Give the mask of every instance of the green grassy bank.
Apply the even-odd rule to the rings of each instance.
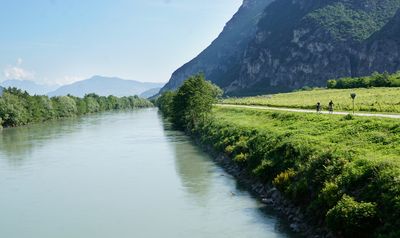
[[[400,121],[389,119],[363,118],[309,114],[300,114],[285,112],[273,112],[249,109],[213,108],[213,118],[192,130],[193,135],[200,139],[205,145],[211,145],[217,151],[224,154],[245,169],[253,176],[265,183],[273,183],[285,196],[304,209],[307,214],[314,219],[316,225],[326,224],[338,237],[400,237]]]
[[[266,185],[274,185],[287,198],[299,207],[315,223],[315,227],[327,227],[338,237],[400,237],[400,120],[376,118],[303,113],[281,112],[254,109],[211,107],[219,93],[214,86],[204,80],[204,76],[198,75],[190,78],[175,92],[167,92],[158,98],[156,103],[164,115],[172,121],[176,127],[187,132],[207,147],[211,147],[246,172],[252,178]],[[268,106],[295,106],[302,107],[313,106],[316,100],[327,100],[337,95],[336,105],[349,101],[350,91],[342,90],[325,90],[276,95],[270,99],[256,98],[261,103],[273,103]],[[385,95],[391,99],[384,99],[388,105],[391,101],[398,102],[399,89],[378,88],[380,89],[359,89],[359,98],[371,99],[367,95],[379,98]],[[257,104],[250,98],[228,99],[226,102]],[[315,98],[305,97],[312,94]]]
[[[105,111],[123,109],[129,109],[143,107],[150,107],[154,105],[151,102],[145,99],[140,98],[136,96],[128,97],[120,97],[110,96],[106,97],[93,94],[89,94],[82,98],[68,96],[54,97],[50,98],[46,96],[36,95],[32,96],[25,92],[14,88],[9,88],[4,91],[0,98],[0,127],[11,127],[25,125],[29,123],[40,122],[55,119],[75,116]]]
[[[326,110],[331,99],[335,104],[335,110],[340,111],[352,111],[353,106],[350,94],[354,92],[357,96],[355,102],[355,110],[358,111],[381,112],[392,113],[400,113],[400,88],[356,88],[354,89],[317,89],[309,91],[302,91],[298,92],[277,94],[243,98],[229,98],[222,101],[222,103],[244,105],[255,105],[275,107],[304,108],[302,109],[315,109],[316,102],[321,102],[323,109]]]

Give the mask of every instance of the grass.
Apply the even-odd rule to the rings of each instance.
[[[291,137],[306,141],[314,147],[324,150],[328,148],[339,150],[346,151],[357,157],[384,158],[389,158],[398,159],[400,154],[400,122],[395,119],[382,119],[358,117],[347,119],[343,116],[333,115],[311,114],[302,114],[287,112],[271,112],[263,110],[249,109],[215,108],[215,119],[221,123],[226,123],[235,126],[248,128],[280,134],[290,134]]]
[[[358,88],[356,89],[321,89],[309,91],[304,91],[252,97],[240,98],[231,98],[225,99],[221,102],[227,104],[250,105],[254,105],[274,107],[282,107],[308,109],[315,109],[317,102],[321,102],[323,109],[327,110],[329,101],[333,100],[336,111],[352,111],[353,106],[350,94],[354,92],[357,96],[355,102],[355,111],[389,113],[400,113],[400,88]]]
[[[400,237],[400,122],[395,119],[388,119],[306,113],[278,112],[245,108],[234,108],[214,107],[213,117],[202,125],[193,130],[194,136],[198,137],[205,144],[213,146],[216,151],[223,153],[253,176],[263,182],[274,184],[285,196],[304,209],[306,215],[314,220],[316,224],[324,223],[336,234],[341,237],[383,237]]]

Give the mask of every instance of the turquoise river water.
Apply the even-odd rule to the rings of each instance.
[[[189,138],[182,133],[171,129],[169,125],[162,120],[156,109],[143,109],[130,112],[118,112],[98,114],[85,117],[0,130],[0,237],[5,238],[144,238],[148,237],[187,238],[264,238],[295,237],[288,232],[287,225],[237,184],[235,180],[214,163],[211,158],[192,143]]]

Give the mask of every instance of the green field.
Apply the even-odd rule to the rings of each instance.
[[[336,111],[352,111],[353,106],[350,94],[354,92],[357,96],[355,102],[355,111],[373,112],[400,113],[400,88],[358,88],[356,89],[318,89],[310,91],[302,91],[298,92],[277,94],[243,98],[232,98],[224,99],[222,103],[230,104],[251,105],[255,105],[275,107],[302,108],[303,109],[314,109],[317,102],[322,103],[323,110],[327,110],[329,101],[333,100]]]
[[[222,124],[228,124],[242,128],[253,129],[260,131],[267,131],[271,134],[281,135],[285,135],[316,149],[318,151],[330,150],[344,151],[351,154],[353,158],[393,159],[400,164],[400,121],[396,119],[371,118],[355,117],[350,120],[346,120],[344,116],[336,115],[300,114],[289,112],[269,112],[264,110],[235,108],[218,108],[214,108],[215,121]]]

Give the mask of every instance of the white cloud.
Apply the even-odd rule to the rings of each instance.
[[[35,73],[22,68],[21,66],[23,61],[21,58],[18,58],[16,64],[17,65],[9,65],[5,68],[3,72],[6,79],[15,79],[19,80],[30,79],[34,79]]]

